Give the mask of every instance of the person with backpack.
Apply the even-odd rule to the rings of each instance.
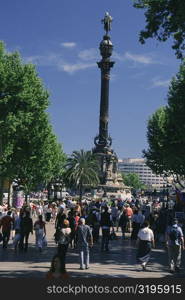
[[[59,233],[58,248],[58,254],[61,259],[61,271],[62,273],[66,273],[66,265],[65,267],[66,261],[66,255],[71,238],[70,233],[71,235],[71,230],[69,226],[69,222],[68,220],[64,220],[63,224],[63,228],[61,228]]]
[[[34,234],[33,233],[33,222],[31,217],[30,216],[30,212],[28,211],[26,211],[26,215],[21,219],[20,224],[20,232],[21,236],[19,245],[20,249],[20,250],[24,250],[26,253],[28,249],[28,241],[30,233]]]
[[[168,251],[168,255],[170,272],[174,272],[174,271],[178,272],[180,271],[181,259],[181,253],[183,249],[184,251],[184,238],[183,233],[181,228],[178,224],[178,220],[177,219],[173,219],[173,220],[169,226],[167,227],[166,234],[166,242]]]
[[[105,207],[104,208],[104,212],[101,214],[100,225],[102,229],[102,238],[101,251],[105,251],[108,252],[109,250],[110,231],[110,230],[113,225],[112,218],[112,217],[110,213],[107,211],[109,210],[107,206]]]
[[[85,224],[85,219],[81,218],[79,221],[79,225],[77,231],[77,244],[80,256],[80,269],[83,270],[84,270],[84,265],[86,269],[89,269],[89,246],[92,247],[93,245],[93,239],[90,227],[89,226]]]

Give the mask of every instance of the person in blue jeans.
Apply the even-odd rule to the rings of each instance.
[[[184,240],[184,236],[181,228],[178,223],[178,220],[175,218],[169,225],[166,230],[166,243],[168,251],[168,255],[170,272],[180,272],[181,260],[181,256],[182,250],[184,250],[185,249]]]
[[[77,231],[77,246],[79,251],[80,257],[80,270],[89,269],[89,246],[92,247],[93,245],[93,239],[90,227],[89,226],[85,224],[85,219],[81,218],[79,221],[79,225]]]

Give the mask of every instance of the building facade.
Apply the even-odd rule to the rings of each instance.
[[[118,161],[118,165],[119,171],[124,173],[125,174],[134,173],[138,175],[142,183],[148,186],[149,187],[159,189],[163,188],[166,183],[167,183],[163,176],[158,175],[154,174],[150,168],[146,165],[146,163],[145,159],[141,158],[126,158]]]

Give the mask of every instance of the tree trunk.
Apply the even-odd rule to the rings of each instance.
[[[26,191],[25,196],[25,201],[27,205],[28,203],[28,193]]]
[[[3,202],[3,194],[4,182],[4,178],[0,176],[0,204],[4,203]],[[3,153],[2,146],[2,138],[0,135],[0,160],[1,158]]]
[[[50,201],[51,197],[51,185],[52,184],[48,183],[47,187],[48,201]]]
[[[4,178],[0,177],[0,204],[3,204],[3,192],[4,182]]]
[[[12,205],[12,183],[13,182],[9,181],[9,185],[8,194],[8,206],[11,207]]]

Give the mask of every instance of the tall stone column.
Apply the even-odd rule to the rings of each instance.
[[[100,165],[100,184],[106,192],[107,188],[114,189],[119,189],[118,184],[117,177],[117,168],[113,167],[117,165],[117,156],[111,148],[112,140],[109,134],[108,126],[109,124],[109,93],[110,73],[111,69],[114,65],[115,61],[111,61],[111,57],[113,52],[113,45],[110,38],[108,34],[111,28],[112,17],[106,12],[105,17],[102,21],[104,24],[104,28],[106,32],[100,44],[99,48],[102,59],[97,64],[101,71],[101,91],[100,104],[99,127],[99,131],[98,135],[94,138],[95,147],[93,151],[96,155],[99,161]]]
[[[100,106],[99,127],[99,138],[98,143],[101,147],[101,148],[109,146],[110,140],[108,132],[109,112],[109,87],[110,75],[110,71],[114,64],[114,62],[110,61],[110,57],[112,53],[113,47],[109,36],[104,36],[104,38],[100,45],[100,52],[102,56],[102,61],[98,62],[98,66],[101,70],[101,95]]]

